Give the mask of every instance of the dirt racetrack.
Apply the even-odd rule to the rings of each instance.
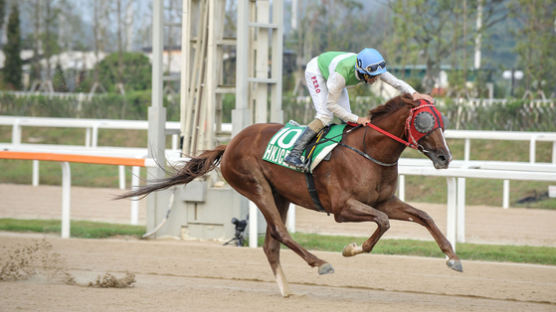
[[[71,275],[82,286],[107,273],[122,277],[128,272],[135,274],[136,282],[132,288],[95,288],[68,284],[47,274],[34,275],[29,280],[9,281],[0,281],[0,311],[283,311],[510,311],[556,311],[556,266],[463,261],[464,273],[458,273],[446,268],[444,259],[377,255],[362,255],[344,259],[339,252],[314,252],[320,257],[330,262],[335,270],[334,274],[320,276],[289,250],[282,250],[282,264],[294,295],[288,298],[281,297],[262,249],[224,247],[215,242],[160,240],[106,240],[62,239],[50,234],[46,239],[52,246],[52,253],[59,254],[60,270]],[[498,207],[468,207],[466,229],[468,241],[556,246],[556,211],[513,209],[504,210]],[[0,184],[0,217],[57,219],[60,215],[60,187]],[[129,202],[110,200],[119,190],[72,187],[72,218],[123,223],[129,223]],[[369,224],[338,224],[325,214],[298,209],[296,229],[305,232],[338,233],[353,235],[368,235],[374,226]],[[0,270],[14,249],[35,244],[44,235],[0,233]],[[430,235],[418,225],[394,221],[387,237],[405,237],[430,239]],[[416,204],[431,214],[441,229],[445,230],[445,207],[441,205]],[[140,223],[144,222],[145,210],[142,201],[139,218]]]
[[[340,253],[316,252],[318,256],[329,261],[337,272],[322,277],[289,250],[282,250],[282,263],[294,295],[288,298],[281,298],[262,249],[224,247],[217,243],[186,241],[165,241],[60,239],[49,235],[46,240],[53,245],[52,252],[58,253],[63,262],[63,270],[72,275],[79,284],[84,284],[107,272],[121,276],[126,272],[135,273],[136,283],[133,288],[113,289],[70,285],[38,275],[28,280],[0,282],[0,311],[247,311],[413,311],[556,311],[556,267],[550,266],[464,261],[464,273],[457,273],[445,267],[443,259],[376,255],[362,255],[351,258],[343,258]],[[19,246],[29,245],[44,236],[0,233],[0,244],[3,255]]]

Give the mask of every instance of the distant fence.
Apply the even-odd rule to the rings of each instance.
[[[437,98],[436,102],[443,114],[445,114],[449,121],[448,128],[459,130],[486,130],[509,131],[545,131],[556,132],[556,99],[499,99],[477,98]],[[298,121],[307,121],[304,112],[308,108],[313,110],[310,97],[305,96],[295,98],[296,107],[290,109]],[[378,98],[369,96],[358,96],[351,105],[354,112],[358,110],[364,112],[382,103]]]
[[[453,100],[455,99],[440,100],[439,104],[451,123],[449,128],[454,129],[477,130],[532,131],[556,131],[556,108],[555,101],[551,99],[518,100],[498,99],[477,99],[473,98],[467,99],[462,98]]]

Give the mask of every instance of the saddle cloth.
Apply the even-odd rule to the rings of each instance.
[[[284,159],[289,153],[293,147],[296,140],[300,137],[306,126],[301,126],[294,122],[290,121],[274,135],[268,144],[262,158],[263,160],[295,170],[303,171],[290,166],[284,162]],[[343,132],[346,124],[340,125],[332,125],[323,129],[308,145],[302,156],[303,162],[307,157],[309,152],[310,161],[309,172],[312,172],[318,165],[338,144],[341,141]]]

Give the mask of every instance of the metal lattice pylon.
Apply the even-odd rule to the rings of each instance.
[[[233,93],[236,89],[222,86],[223,70],[223,46],[228,45],[235,45],[235,41],[224,37],[224,19],[226,0],[183,0],[182,34],[181,105],[181,128],[183,144],[183,153],[189,155],[195,154],[198,150],[213,148],[215,143],[215,133],[221,130],[222,116],[222,108],[221,97],[222,93]]]
[[[282,91],[282,66],[283,44],[283,0],[260,0],[254,1],[238,0],[236,71],[236,104],[235,109],[232,113],[232,136],[253,122],[283,122],[283,113],[281,105]],[[268,109],[268,94],[270,88],[270,113]],[[272,22],[269,18],[272,7]]]
[[[254,122],[283,122],[283,114],[281,106],[282,88],[283,14],[283,0],[237,0],[237,41],[224,38],[224,28],[226,0],[183,0],[182,33],[181,112],[181,126],[184,154],[193,155],[199,150],[213,148],[216,142],[216,133],[221,130],[222,114],[221,93],[236,93],[236,106],[232,114],[232,135]],[[236,45],[236,88],[222,86],[223,74],[223,49],[224,45]],[[270,112],[268,109],[270,91]],[[270,20],[272,7],[272,23]]]

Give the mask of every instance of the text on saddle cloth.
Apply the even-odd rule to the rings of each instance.
[[[300,137],[306,127],[297,125],[291,122],[289,122],[275,134],[269,142],[262,158],[263,160],[292,169],[293,170],[301,171],[290,166],[284,162],[284,159],[292,149],[296,140]],[[341,140],[343,131],[346,125],[332,125],[326,134],[318,144],[311,142],[303,153],[302,159],[305,163],[307,152],[310,152],[311,160],[309,169],[311,173],[317,166],[338,144]]]

